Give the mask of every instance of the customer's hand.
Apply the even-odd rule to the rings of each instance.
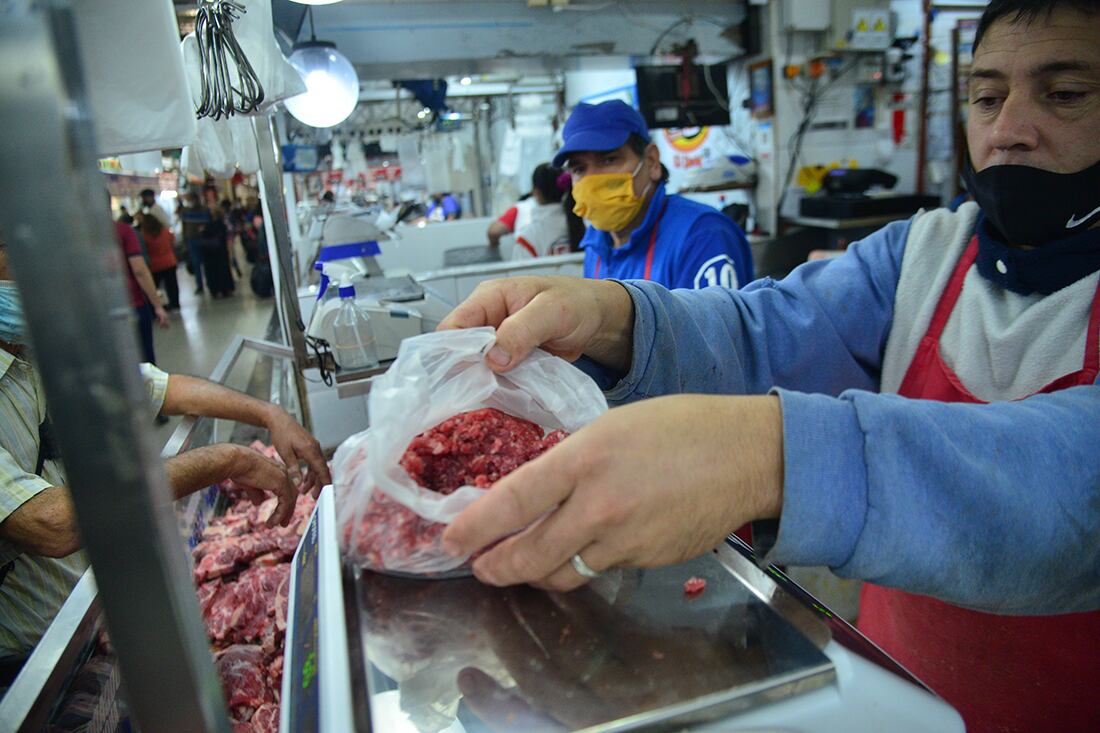
[[[656,567],[683,561],[706,552],[747,521],[778,516],[782,503],[782,421],[778,397],[724,397],[689,395],[653,399],[611,410],[546,453],[500,480],[456,518],[443,535],[444,548],[460,556],[493,546],[473,563],[474,573],[484,582],[501,586],[525,583],[556,590],[570,590],[586,582],[570,564],[576,553],[596,572],[615,566]]]
[[[487,356],[487,362],[493,371],[504,372],[519,364],[536,346],[570,361],[586,355],[609,368],[625,372],[630,367],[633,329],[633,302],[624,287],[615,282],[567,277],[515,277],[484,282],[440,323],[439,330],[491,326],[497,328],[497,343]]]
[[[267,526],[272,527],[276,525],[287,526],[292,516],[298,495],[284,467],[251,448],[232,444],[223,444],[215,447],[223,449],[225,466],[223,478],[228,478],[245,491],[250,501],[258,505],[272,495],[278,498],[277,506],[267,521]]]
[[[161,329],[166,330],[170,327],[169,317],[167,312],[162,305],[156,304],[154,307],[154,314],[158,325]]]
[[[322,487],[332,482],[328,466],[323,456],[319,442],[286,412],[273,404],[266,422],[273,446],[285,462],[287,472],[292,482],[296,484],[301,493],[312,492],[314,499],[318,496]],[[308,467],[303,479],[300,467],[300,462],[305,462]]]

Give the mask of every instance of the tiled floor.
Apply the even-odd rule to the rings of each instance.
[[[170,373],[179,373],[205,377],[209,375],[236,334],[257,338],[264,338],[273,314],[274,298],[260,299],[252,293],[248,280],[250,267],[239,250],[237,258],[244,276],[237,279],[236,294],[229,298],[215,300],[207,293],[194,295],[195,281],[182,263],[178,268],[181,309],[170,314],[171,324],[168,330],[156,330],[154,340],[157,365]],[[254,359],[243,358],[232,374],[229,386],[244,390]],[[167,424],[157,426],[157,445],[164,445],[181,418],[171,418]]]

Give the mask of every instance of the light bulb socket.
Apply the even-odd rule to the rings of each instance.
[[[336,46],[335,42],[316,40],[311,40],[307,41],[300,41],[295,43],[292,48],[292,52],[304,49],[313,48],[326,48],[335,50]]]

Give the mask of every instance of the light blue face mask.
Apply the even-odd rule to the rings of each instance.
[[[8,280],[0,280],[0,340],[16,345],[22,345],[26,343],[26,329],[20,297],[15,282]]]

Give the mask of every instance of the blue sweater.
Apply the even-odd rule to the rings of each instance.
[[[1003,613],[1034,614],[1088,610],[1100,607],[1100,386],[1084,386],[1015,401],[978,405],[934,402],[877,393],[909,226],[907,221],[881,229],[834,260],[804,264],[783,281],[759,280],[739,290],[670,291],[647,281],[625,283],[636,308],[631,372],[620,380],[584,358],[577,364],[600,382],[612,404],[674,393],[779,394],[784,424],[785,494],[777,541],[766,557],[769,563],[830,566],[838,574],[933,596],[964,606]]]
[[[651,233],[656,224],[657,231],[650,279],[667,287],[697,289],[710,286],[741,287],[753,279],[752,254],[744,233],[731,219],[715,209],[677,195],[666,195],[664,183],[658,185],[651,199],[644,220],[622,247],[615,249],[610,234],[589,226],[579,245],[585,250],[584,276],[589,278],[614,279],[642,279],[644,275]]]

